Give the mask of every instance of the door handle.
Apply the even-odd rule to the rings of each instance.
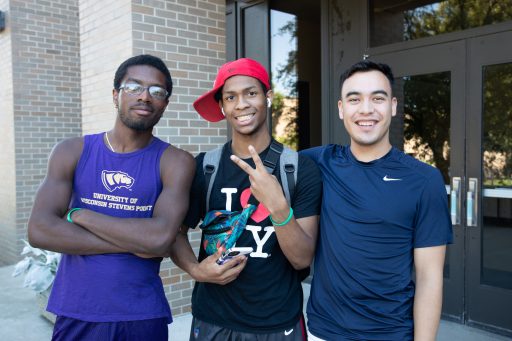
[[[467,226],[477,226],[478,208],[478,178],[469,178],[468,184],[468,188],[466,202],[466,220]]]
[[[452,225],[460,225],[461,215],[461,200],[462,196],[461,185],[461,177],[452,177],[452,183],[450,195],[450,209]]]

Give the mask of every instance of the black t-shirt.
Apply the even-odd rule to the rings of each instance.
[[[196,283],[192,294],[192,313],[198,319],[227,328],[244,332],[263,333],[277,331],[293,326],[301,316],[303,299],[301,284],[298,273],[287,260],[279,246],[272,223],[263,209],[258,208],[247,222],[246,228],[236,242],[237,247],[253,247],[254,251],[248,258],[248,263],[237,279],[226,285],[220,285],[208,283]],[[221,158],[215,181],[212,188],[210,199],[210,210],[224,210],[237,211],[242,209],[241,197],[245,198],[250,190],[248,175],[229,159],[232,152],[230,142]],[[314,162],[299,154],[297,181],[292,201],[295,219],[318,215],[320,211],[322,184],[320,172]],[[184,225],[195,228],[205,214],[205,204],[206,192],[203,165],[204,152],[196,157],[196,174],[192,186],[189,210]],[[200,262],[207,256],[202,246],[199,253]],[[274,174],[280,182],[279,167],[275,168]],[[268,148],[259,155],[262,161],[268,152]],[[247,163],[254,167],[253,159],[244,159]],[[257,203],[252,195],[249,202]],[[285,226],[276,228],[288,228]]]

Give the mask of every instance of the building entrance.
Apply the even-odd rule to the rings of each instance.
[[[434,165],[441,170],[445,180],[454,229],[454,244],[449,246],[444,272],[445,282],[443,313],[446,317],[465,323],[495,329],[508,334],[512,328],[512,317],[507,312],[512,304],[512,119],[510,87],[512,83],[512,45],[505,43],[512,38],[512,32],[507,31],[389,52],[376,52],[370,55],[372,60],[384,62],[392,67],[397,78],[394,92],[400,104],[400,118],[393,123],[392,134],[393,144],[400,147],[420,160]]]
[[[296,54],[295,64],[283,64],[297,68],[293,80],[297,103],[287,102],[299,112],[295,141],[298,149],[325,143],[339,143],[347,140],[334,106],[338,98],[337,79],[341,70],[366,56],[372,60],[384,62],[392,67],[397,79],[394,93],[399,101],[399,115],[393,119],[390,135],[393,145],[440,169],[444,178],[454,226],[454,244],[449,246],[444,271],[445,280],[443,314],[446,318],[512,335],[512,316],[509,312],[512,305],[512,110],[512,0],[505,0],[498,3],[485,1],[405,1],[383,0],[361,1],[352,0],[292,1],[227,1],[227,30],[228,60],[245,56],[257,59],[272,71],[272,81],[276,81],[278,73],[272,64],[278,46],[271,46],[281,28],[295,34],[294,49],[288,51]],[[272,24],[272,17],[284,14],[293,25]],[[440,17],[456,14],[443,24]],[[309,33],[301,36],[301,26]]]

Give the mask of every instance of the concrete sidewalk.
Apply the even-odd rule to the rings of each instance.
[[[22,287],[23,281],[23,276],[13,278],[11,275],[13,270],[13,266],[0,267],[0,341],[42,341],[51,339],[53,325],[45,319],[39,314],[35,293],[29,289]],[[437,341],[494,341],[511,340],[508,338],[458,324],[452,322],[442,321],[438,335]],[[174,318],[174,322],[169,326],[169,340],[178,341],[187,341],[190,329],[191,314],[179,316]],[[306,300],[309,295],[309,285],[304,285]]]

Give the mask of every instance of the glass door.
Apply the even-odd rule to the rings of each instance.
[[[466,268],[467,288],[467,321],[474,324],[485,325],[511,330],[512,326],[512,128],[512,43],[512,31],[472,39],[468,41],[469,66],[468,92],[467,149],[467,180],[466,184],[467,212],[467,247],[466,255],[468,263]]]
[[[509,311],[512,306],[512,43],[512,32],[508,31],[447,43],[371,55],[372,60],[384,62],[392,66],[396,79],[394,93],[399,102],[399,113],[392,124],[391,137],[393,144],[411,155],[440,169],[444,177],[452,216],[454,243],[448,247],[445,270],[443,317],[508,333],[512,330],[512,316]]]
[[[443,175],[449,201],[451,205],[454,236],[454,243],[448,247],[444,271],[444,291],[443,314],[451,319],[463,321],[464,293],[464,234],[462,201],[464,172],[465,136],[465,41],[440,44],[388,53],[372,54],[369,59],[386,63],[392,67],[395,77],[394,95],[398,100],[398,113],[392,122],[390,136],[392,144],[418,159],[437,167]]]

